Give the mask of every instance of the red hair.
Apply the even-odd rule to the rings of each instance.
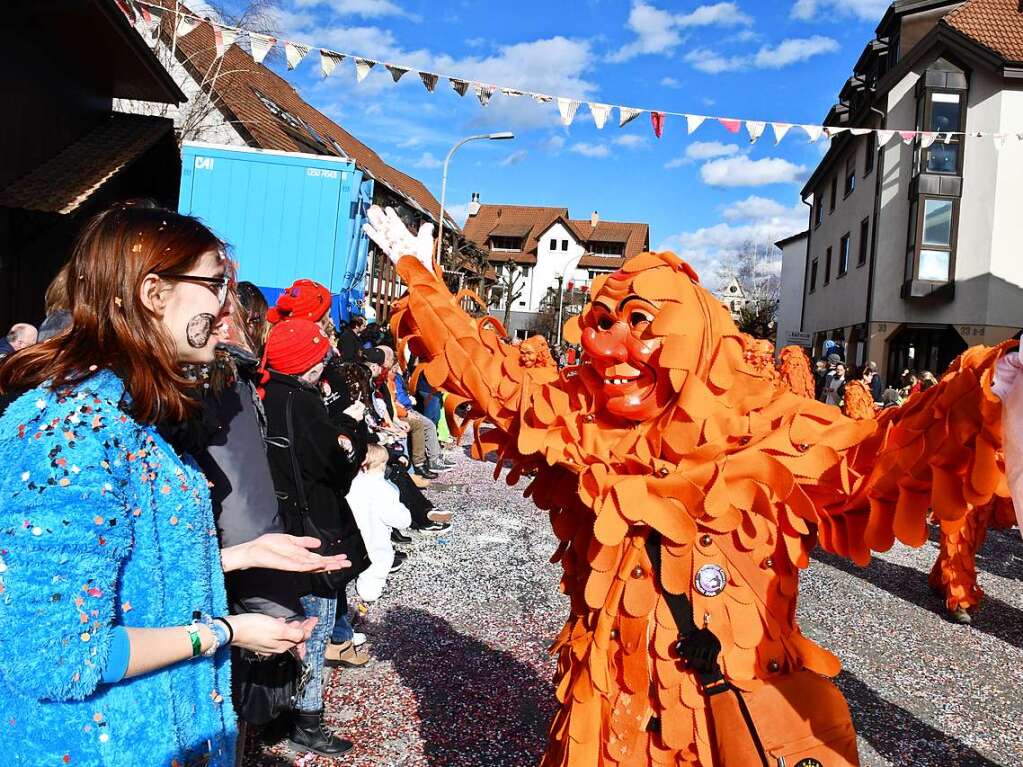
[[[183,419],[192,407],[174,348],[159,318],[142,303],[140,296],[144,277],[156,273],[183,274],[194,268],[204,254],[224,248],[220,240],[198,220],[163,209],[117,205],[95,216],[83,229],[72,251],[67,280],[68,301],[73,320],[71,328],[53,338],[12,355],[0,368],[0,393],[15,392],[48,383],[55,389],[72,386],[88,378],[96,369],[109,369],[121,378],[131,399],[130,414],[141,423]]]

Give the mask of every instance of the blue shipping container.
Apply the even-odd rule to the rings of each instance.
[[[372,200],[373,180],[364,177],[351,160],[334,157],[185,142],[182,148],[182,174],[178,212],[198,217],[231,247],[232,257],[239,263],[239,279],[258,284],[271,304],[295,279],[306,278],[325,284],[335,295],[335,320],[346,319],[354,313],[361,313],[369,241],[361,228]]]

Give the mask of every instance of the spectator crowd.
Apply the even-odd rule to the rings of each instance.
[[[822,402],[840,407],[844,405],[846,385],[852,381],[861,381],[872,397],[876,407],[881,408],[897,407],[910,395],[929,388],[937,384],[937,377],[929,371],[903,370],[894,385],[886,387],[879,373],[876,362],[870,361],[858,369],[847,366],[840,352],[832,350],[824,359],[817,360],[814,371],[816,398]]]
[[[223,244],[196,219],[146,205],[123,204],[90,221],[47,295],[45,334],[26,324],[15,325],[0,345],[0,458],[8,467],[0,479],[0,622],[7,636],[0,644],[0,697],[5,701],[0,749],[14,764],[236,764],[246,723],[281,733],[295,748],[329,756],[344,754],[354,744],[323,726],[324,667],[366,664],[366,634],[390,575],[404,565],[412,535],[436,535],[451,529],[453,512],[436,508],[422,491],[454,462],[441,394],[400,355],[388,330],[357,316],[336,328],[328,288],[300,278],[270,306],[255,285],[236,282]]]

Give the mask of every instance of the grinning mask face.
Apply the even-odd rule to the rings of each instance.
[[[583,376],[583,382],[607,412],[626,420],[641,422],[656,418],[674,402],[686,376],[692,373],[706,375],[701,361],[706,353],[710,320],[708,304],[691,268],[672,254],[646,253],[629,260],[620,271],[594,283],[591,302],[579,318],[577,327],[565,328],[570,343],[576,335],[582,344],[589,373]]]

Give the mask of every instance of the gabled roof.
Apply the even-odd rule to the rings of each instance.
[[[1006,60],[1013,63],[1023,62],[1023,8],[1018,0],[968,0],[964,4],[947,15],[944,19],[945,23]]]
[[[336,142],[344,154],[354,160],[359,168],[407,201],[426,216],[436,221],[440,205],[431,192],[419,181],[385,163],[372,149],[306,102],[290,84],[263,64],[257,64],[249,53],[236,44],[228,48],[221,63],[215,63],[215,41],[212,25],[203,22],[188,34],[177,38],[176,49],[178,59],[199,82],[207,79],[207,73],[220,72],[215,78],[209,78],[225,117],[257,148],[306,153],[315,139],[293,129],[273,114],[259,97],[258,90],[282,108],[310,126],[325,139],[328,151],[337,152]],[[168,34],[172,27],[173,14],[165,14],[163,33]],[[176,0],[149,0],[171,10]],[[453,220],[445,215],[445,226],[458,228]],[[180,11],[191,12],[182,4]]]

